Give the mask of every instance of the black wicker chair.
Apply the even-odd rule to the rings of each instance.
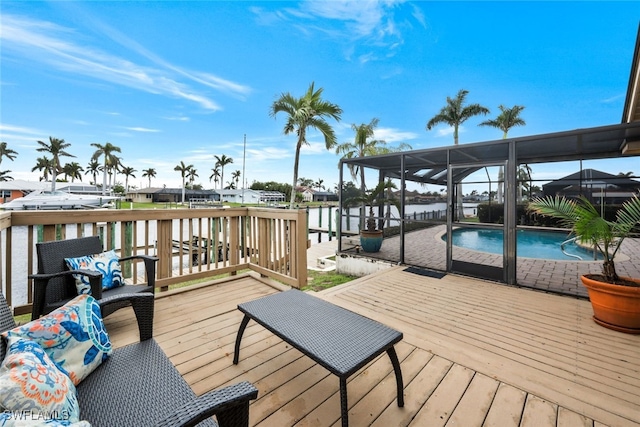
[[[115,350],[112,355],[76,387],[81,419],[89,421],[93,427],[110,426],[197,426],[247,427],[249,423],[249,402],[257,397],[257,389],[247,381],[209,392],[197,397],[152,337],[153,331],[153,317],[154,295],[149,293],[119,295],[103,298],[99,303],[103,311],[113,304],[120,305],[122,300],[128,300],[134,311],[138,322],[140,341]],[[0,332],[13,328],[15,323],[4,297],[0,292]],[[6,342],[0,339],[0,361],[4,359],[6,351]]]
[[[32,315],[33,320],[54,310],[77,296],[77,291],[73,274],[84,274],[90,278],[92,296],[99,300],[105,297],[126,293],[155,292],[155,282],[157,257],[146,255],[136,255],[120,258],[120,262],[136,259],[144,260],[147,280],[147,284],[127,285],[103,291],[101,285],[101,274],[82,270],[71,271],[66,267],[65,259],[95,254],[104,251],[99,235],[81,238],[44,242],[36,245],[38,263],[38,273],[30,276],[34,284]],[[122,307],[129,305],[126,299],[119,304],[110,305],[103,313],[105,317]]]

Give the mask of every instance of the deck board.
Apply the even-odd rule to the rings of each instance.
[[[527,426],[640,426],[640,337],[610,331],[593,323],[589,302],[452,275],[437,280],[394,268],[315,294],[321,298],[374,319],[403,332],[405,339],[396,345],[404,380],[405,408],[397,408],[395,379],[388,355],[382,354],[348,379],[348,390],[350,426]],[[154,337],[197,394],[242,380],[250,381],[259,389],[259,398],[250,405],[251,426],[339,426],[339,379],[254,322],[250,322],[243,337],[239,365],[232,365],[235,337],[242,317],[237,304],[279,291],[253,276],[242,276],[233,280],[156,298]],[[122,309],[105,320],[115,347],[138,340],[131,309]]]

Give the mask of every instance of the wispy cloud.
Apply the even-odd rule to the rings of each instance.
[[[87,35],[75,30],[52,23],[13,15],[4,15],[0,35],[3,56],[8,54],[50,67],[69,74],[86,76],[95,79],[133,88],[142,91],[187,100],[196,104],[204,109],[213,111],[220,110],[221,106],[208,95],[206,88],[243,97],[251,92],[250,87],[224,79],[209,73],[187,71],[164,60],[119,32],[93,19],[94,29],[99,29],[113,41],[124,47],[129,54],[136,54],[152,64],[145,65],[91,46],[91,40],[87,40]],[[201,90],[192,85],[200,85]]]
[[[395,128],[379,128],[375,130],[374,134],[374,138],[386,141],[388,143],[393,144],[399,142],[405,142],[409,140],[417,139],[419,135],[413,132],[401,131]]]
[[[350,61],[353,57],[362,64],[372,61],[392,57],[404,41],[402,31],[403,27],[412,27],[405,17],[399,18],[396,12],[404,6],[405,0],[335,0],[331,1],[319,0],[303,1],[297,8],[289,7],[274,11],[267,11],[262,8],[252,8],[258,23],[265,25],[289,24],[305,35],[322,34],[341,43],[346,43],[345,54]],[[425,18],[419,9],[413,5],[409,5],[410,11],[407,15],[420,26],[426,27]]]
[[[156,133],[161,132],[161,131],[157,129],[153,129],[141,127],[125,127],[125,129],[132,131],[138,132],[149,133]]]
[[[36,140],[43,139],[46,132],[33,128],[19,126],[15,126],[4,123],[0,123],[0,141],[20,141],[32,143],[34,146]]]

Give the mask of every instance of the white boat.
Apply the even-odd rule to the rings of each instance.
[[[0,209],[11,210],[48,210],[71,209],[93,209],[103,207],[109,207],[120,197],[98,195],[76,194],[59,191],[46,191],[35,191],[6,203],[0,204]]]

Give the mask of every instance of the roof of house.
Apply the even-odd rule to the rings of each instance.
[[[182,194],[182,188],[166,188],[150,187],[136,190],[129,190],[127,194]],[[207,195],[218,194],[218,191],[212,190],[200,190],[185,188],[185,194],[195,195]]]
[[[614,175],[594,169],[585,169],[555,180],[543,185],[542,187],[562,185],[560,186],[583,185],[604,185],[611,184],[619,186],[623,186],[640,187],[640,182],[629,178],[625,176]]]

